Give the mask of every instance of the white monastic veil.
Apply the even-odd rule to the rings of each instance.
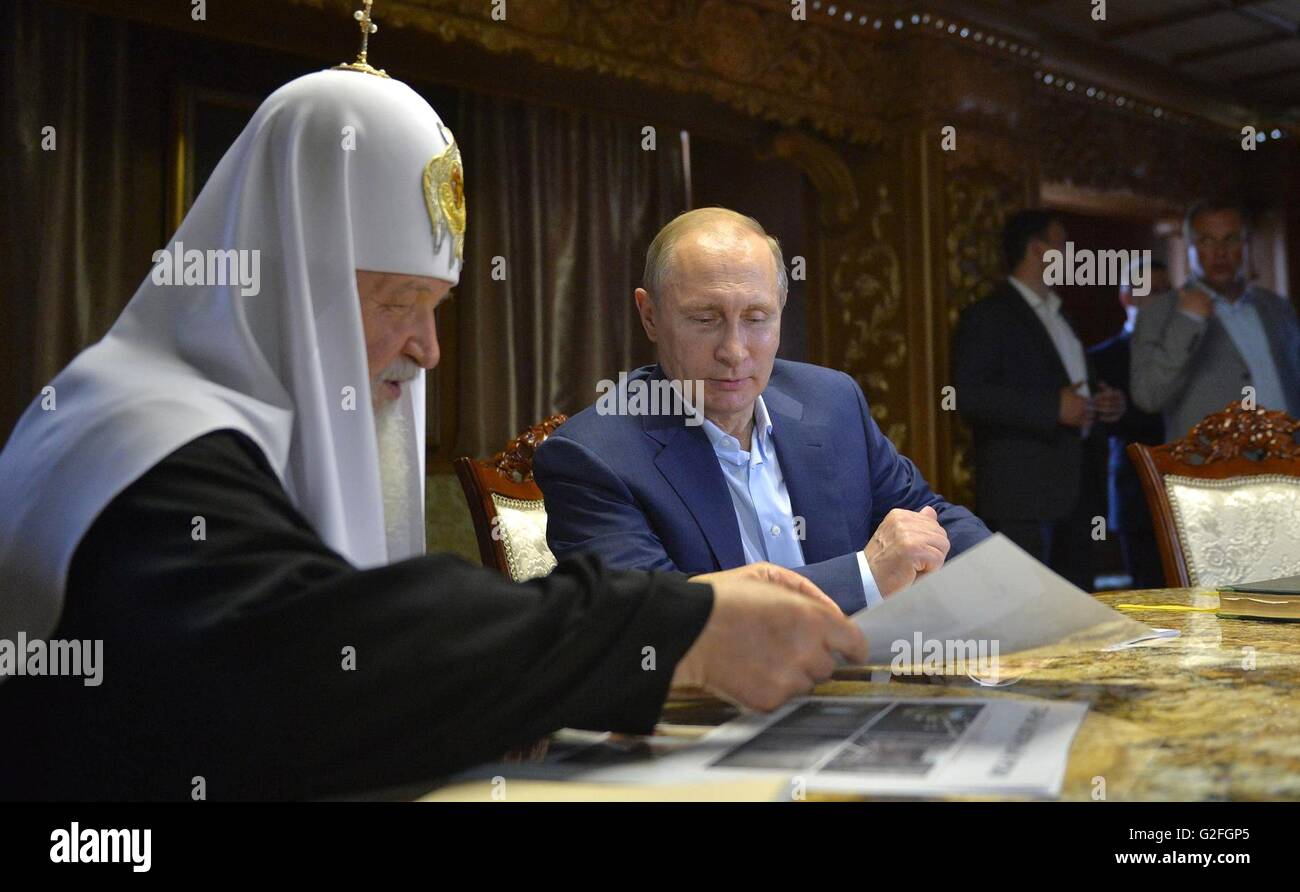
[[[350,71],[324,71],[296,79],[269,96],[217,167],[173,238],[188,250],[260,250],[260,292],[244,297],[240,284],[158,285],[148,276],[105,338],[82,353],[52,381],[54,409],[40,397],[25,411],[0,459],[0,638],[48,636],[60,617],[70,557],[94,519],[118,493],[173,451],[205,433],[228,428],[243,432],[261,448],[292,500],[326,543],[359,568],[378,565],[410,555],[389,554],[355,268],[459,280],[458,240],[438,216],[436,196],[426,201],[425,171],[432,158],[447,152],[453,140],[427,102],[401,82]],[[412,553],[423,552],[424,378],[422,373],[403,388],[400,408],[414,434],[408,446],[422,493],[409,501]]]

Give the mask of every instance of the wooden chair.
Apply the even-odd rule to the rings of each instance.
[[[503,450],[487,460],[458,457],[454,465],[465,494],[475,529],[483,565],[497,570],[517,582],[548,574],[557,564],[545,540],[546,518],[542,494],[532,476],[532,459],[537,448],[568,416],[558,413],[531,427],[512,440]]]
[[[1159,447],[1133,443],[1126,448],[1141,480],[1154,523],[1167,585],[1209,587],[1300,574],[1300,422],[1281,411],[1248,410],[1235,402],[1222,411],[1206,417],[1183,438]]]

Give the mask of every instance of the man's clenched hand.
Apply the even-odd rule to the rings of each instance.
[[[888,513],[864,549],[868,564],[882,595],[889,596],[912,584],[918,577],[941,567],[946,559],[950,546],[947,533],[939,523],[935,509],[929,505],[916,512],[895,508]]]

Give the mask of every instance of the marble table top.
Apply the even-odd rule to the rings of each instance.
[[[1027,697],[1087,702],[1091,708],[1072,746],[1061,799],[1153,800],[1300,799],[1300,624],[1220,618],[1213,612],[1150,609],[1161,606],[1216,608],[1219,596],[1212,590],[1161,589],[1102,593],[1096,596],[1109,605],[1138,605],[1123,612],[1148,626],[1178,629],[1182,636],[1114,652],[1088,652],[1040,660],[1009,686],[983,688],[968,679],[913,677],[883,680],[862,668],[844,669],[816,689],[818,695]],[[675,726],[719,724],[736,714],[733,708],[712,699],[667,703],[662,720]]]

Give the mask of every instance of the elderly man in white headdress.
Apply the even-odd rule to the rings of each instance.
[[[221,161],[169,245],[106,337],[77,357],[24,413],[0,462],[0,798],[298,798],[345,794],[436,778],[567,726],[648,733],[672,685],[702,687],[746,705],[769,709],[831,674],[835,654],[866,658],[862,636],[817,589],[779,568],[762,566],[703,577],[609,572],[591,559],[566,561],[548,578],[519,586],[450,556],[423,555],[424,371],[439,361],[434,311],[460,277],[466,220],[460,151],[433,109],[414,90],[363,65],[305,75],[271,94]],[[103,642],[95,678],[49,672],[56,645]],[[241,273],[211,280],[190,261],[211,252]]]

